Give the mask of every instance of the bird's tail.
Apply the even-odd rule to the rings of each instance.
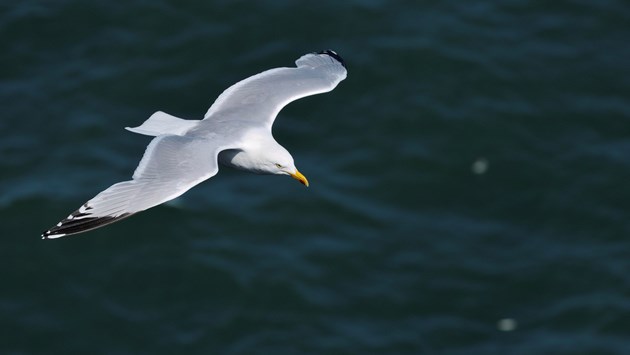
[[[165,134],[176,135],[182,135],[195,126],[196,126],[199,120],[186,120],[173,116],[161,111],[156,112],[148,119],[138,127],[125,127],[126,130],[136,133],[151,136],[157,136]]]

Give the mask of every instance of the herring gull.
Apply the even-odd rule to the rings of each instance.
[[[158,111],[137,128],[125,128],[132,132],[155,137],[149,144],[131,180],[116,183],[95,196],[66,218],[42,234],[43,239],[51,239],[84,232],[101,227],[178,197],[193,187],[217,174],[220,164],[242,170],[263,174],[289,175],[308,187],[308,180],[296,168],[291,154],[273,138],[271,130],[273,122],[281,109],[292,101],[308,96],[332,91],[346,77],[347,73],[343,59],[333,50],[325,50],[320,52],[307,54],[296,60],[296,66],[270,69],[243,80],[230,87],[219,96],[201,120],[186,120]]]

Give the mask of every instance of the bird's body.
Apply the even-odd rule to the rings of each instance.
[[[327,50],[322,52],[307,54],[297,59],[295,68],[275,68],[255,75],[237,83],[223,92],[209,109],[202,120],[185,120],[158,111],[140,126],[126,129],[133,132],[155,137],[148,146],[131,180],[115,184],[97,195],[55,226],[44,232],[42,236],[47,239],[88,231],[116,221],[175,198],[199,183],[213,176],[218,172],[219,164],[256,173],[290,175],[308,187],[308,181],[295,167],[293,159],[289,152],[273,139],[271,132],[272,124],[279,111],[287,104],[302,97],[330,91],[347,76],[343,60],[333,51]]]

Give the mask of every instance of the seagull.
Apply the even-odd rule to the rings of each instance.
[[[270,69],[238,82],[223,92],[214,102],[201,120],[186,120],[158,111],[138,127],[125,127],[132,132],[153,137],[133,175],[131,180],[116,183],[98,194],[57,224],[42,234],[43,239],[52,239],[93,230],[123,219],[178,197],[196,185],[216,175],[220,165],[260,174],[289,175],[304,185],[309,186],[307,178],[296,169],[292,155],[273,138],[271,129],[276,116],[283,107],[295,100],[308,96],[332,91],[348,75],[344,61],[333,49],[302,55],[295,63],[297,67],[285,67]]]

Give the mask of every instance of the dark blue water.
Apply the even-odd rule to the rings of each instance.
[[[630,354],[630,114],[630,5],[623,1],[516,1],[490,2],[351,1],[341,2],[193,2],[143,1],[123,2],[26,1],[0,4],[0,216],[1,228],[0,352],[4,354],[578,354]],[[347,61],[349,77],[331,93],[298,100],[280,113],[273,134],[289,150],[312,185],[308,189],[286,177],[260,176],[226,169],[173,202],[88,234],[51,241],[40,240],[41,233],[107,186],[130,177],[150,139],[124,131],[122,127],[138,125],[158,109],[184,118],[200,118],[220,92],[238,80],[272,67],[290,66],[301,54],[326,48],[337,50]]]

